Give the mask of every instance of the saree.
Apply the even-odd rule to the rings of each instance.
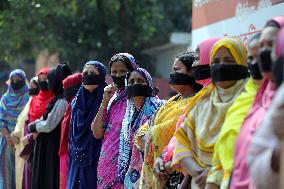
[[[213,183],[219,185],[221,189],[227,189],[229,185],[229,181],[233,165],[234,148],[237,137],[245,118],[251,107],[255,99],[256,94],[259,87],[260,82],[250,78],[245,87],[245,89],[235,101],[230,108],[229,108],[219,136],[214,148],[214,152],[212,162],[212,167],[209,172],[207,179],[207,183]]]
[[[247,82],[247,79],[240,79],[232,86],[226,89],[213,85],[214,84],[209,85],[207,93],[199,99],[195,106],[189,108],[189,112],[181,126],[176,132],[175,135],[177,139],[177,143],[174,152],[172,167],[179,171],[184,171],[180,164],[184,158],[190,158],[192,162],[192,171],[198,172],[208,170],[212,165],[211,161],[213,156],[214,147],[217,140],[228,110],[238,96],[242,93]],[[244,45],[240,40],[231,38],[224,38],[215,43],[211,52],[210,59],[212,59],[216,52],[222,47],[227,48],[230,52],[238,65],[246,66],[245,62],[246,58],[246,49]],[[188,172],[193,177],[192,186],[194,188],[199,188],[195,183],[195,179],[198,175]]]

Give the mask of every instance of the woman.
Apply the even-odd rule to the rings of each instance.
[[[207,92],[202,96],[196,96],[191,99],[197,103],[191,107],[190,103],[188,109],[189,112],[181,126],[175,134],[177,141],[176,147],[174,151],[173,161],[172,165],[175,169],[184,171],[192,177],[191,186],[194,189],[204,188],[208,171],[211,166],[211,160],[213,155],[215,143],[217,139],[227,111],[239,94],[242,92],[247,81],[248,73],[246,62],[246,49],[243,43],[238,38],[223,38],[215,43],[212,48],[210,55],[210,66],[213,85],[209,85]]]
[[[212,162],[212,167],[209,172],[207,180],[207,189],[211,189],[218,188],[227,189],[229,185],[229,181],[233,165],[234,150],[235,142],[237,138],[240,129],[243,123],[245,118],[251,107],[255,99],[256,94],[259,87],[260,83],[262,77],[259,77],[260,74],[255,74],[255,72],[260,73],[259,70],[255,70],[249,69],[253,76],[248,81],[245,87],[245,89],[235,101],[231,107],[229,108],[218,139],[215,145],[213,157]],[[248,48],[247,64],[250,65],[255,63],[257,67],[257,58],[259,46],[259,36],[258,34],[249,41]]]
[[[10,73],[8,84],[8,89],[6,93],[1,97],[0,106],[0,129],[1,133],[0,138],[0,188],[6,189],[7,188],[15,188],[15,161],[13,141],[11,135],[16,125],[17,118],[20,113],[24,108],[29,99],[28,90],[29,92],[28,86],[26,82],[26,76],[23,70],[17,69]]]
[[[103,101],[102,102],[98,113],[92,123],[92,129],[94,136],[98,139],[102,139],[102,146],[99,159],[97,171],[98,171],[98,180],[97,187],[100,189],[110,188],[115,189],[120,189],[122,186],[117,177],[118,171],[117,159],[119,151],[119,137],[126,108],[127,96],[125,89],[125,79],[127,73],[133,71],[137,66],[136,61],[133,56],[127,53],[120,53],[113,56],[110,61],[109,65],[112,79],[114,83],[107,86],[104,91]]]
[[[284,105],[284,87],[283,83],[284,45],[284,26],[278,33],[278,36],[275,44],[275,59],[273,73],[276,85],[277,85],[277,91],[274,98],[272,103],[260,127],[256,132],[251,141],[248,153],[248,161],[249,171],[254,183],[258,189],[275,189],[280,188],[281,179],[280,173],[281,155],[282,151],[281,146],[281,140],[283,140],[284,132],[283,133]]]
[[[45,112],[41,119],[35,121],[29,124],[29,128],[30,132],[38,134],[36,141],[34,152],[33,166],[32,171],[32,189],[51,188],[59,188],[59,160],[58,153],[60,138],[60,124],[62,120],[68,103],[63,97],[63,89],[62,82],[67,76],[71,74],[71,70],[67,65],[63,64],[59,64],[56,68],[51,69],[48,73],[47,77],[48,87],[52,92],[54,94],[54,98],[50,102],[47,107]]]
[[[28,102],[23,110],[19,115],[17,119],[17,123],[15,129],[12,133],[11,136],[13,140],[15,149],[15,167],[16,185],[16,189],[22,189],[23,174],[24,168],[24,159],[20,158],[20,154],[24,147],[22,143],[20,142],[23,138],[25,121],[26,121],[30,105],[31,100],[37,95],[39,91],[37,77],[35,77],[30,80],[30,84],[29,93],[30,97]]]
[[[103,97],[104,87],[106,86],[105,79],[106,72],[103,64],[97,61],[90,61],[85,64],[82,72],[83,78],[83,83],[72,103],[69,140],[68,172],[67,185],[67,189],[73,189],[97,188],[97,167],[101,145],[101,140],[95,139],[92,134],[91,127],[91,123],[98,111]]]
[[[59,150],[58,154],[60,158],[60,189],[66,189],[67,179],[67,172],[68,164],[67,166],[68,152],[68,145],[69,131],[71,112],[71,103],[74,97],[77,93],[82,83],[82,75],[81,73],[77,73],[69,76],[65,79],[63,80],[64,96],[68,103],[64,116],[64,117],[61,123],[61,130],[60,143]]]
[[[262,74],[263,80],[257,93],[253,105],[245,119],[235,144],[234,161],[233,171],[231,179],[230,188],[235,189],[242,189],[254,186],[254,184],[249,174],[249,168],[248,170],[247,160],[248,150],[252,137],[261,124],[266,113],[268,109],[271,105],[276,89],[276,87],[272,79],[273,79],[271,69],[272,68],[271,51],[274,43],[277,37],[277,34],[281,26],[280,24],[284,25],[284,17],[277,17],[272,20],[268,21],[261,34],[260,41],[260,48],[259,61]]]
[[[177,137],[173,136],[168,144],[164,149],[162,154],[155,160],[154,167],[154,173],[159,183],[166,182],[165,188],[177,188],[180,183],[182,178],[181,173],[173,173],[170,167],[172,160],[173,153],[176,143],[176,138]],[[195,56],[195,60],[192,65],[192,73],[196,81],[206,87],[198,93],[199,96],[207,90],[205,88],[211,83],[210,68],[209,63],[210,65],[210,53],[211,47],[221,38],[211,38],[201,42],[198,46],[196,50]],[[183,113],[178,119],[176,126],[176,131],[180,126],[183,121],[188,112],[187,113],[187,108],[188,104],[193,102],[189,100],[183,111]],[[169,179],[162,179],[169,173]],[[181,183],[185,183],[186,179]],[[166,163],[168,166],[164,167]]]
[[[177,55],[174,61],[173,67],[173,71],[170,76],[170,80],[171,88],[177,92],[178,94],[163,105],[155,115],[151,122],[147,125],[148,129],[146,136],[145,153],[145,157],[142,168],[142,172],[140,184],[139,188],[163,188],[165,183],[160,180],[155,179],[153,169],[154,162],[156,158],[160,156],[164,148],[169,142],[174,133],[179,116],[181,116],[186,105],[189,101],[189,99],[193,96],[200,90],[201,86],[195,82],[194,78],[191,76],[192,68],[191,70],[192,65],[195,60],[195,56],[194,53],[185,52]],[[184,82],[181,82],[183,78]]]
[[[133,143],[133,139],[139,127],[143,125],[155,112],[163,103],[159,98],[155,96],[155,91],[153,85],[152,79],[150,75],[145,69],[141,68],[137,68],[130,74],[127,80],[127,99],[128,97],[126,113],[123,120],[122,125],[120,136],[120,143],[118,161],[118,176],[121,183],[124,183],[124,188],[138,188],[142,162],[143,162],[143,153],[137,150]]]
[[[42,68],[39,72],[38,76],[37,77],[39,89],[39,93],[37,96],[33,97],[30,103],[27,119],[25,122],[24,131],[24,137],[22,141],[21,141],[24,147],[20,155],[20,157],[24,159],[25,161],[24,166],[23,179],[22,188],[25,189],[30,189],[31,187],[31,173],[33,157],[34,143],[34,141],[33,134],[30,133],[28,128],[28,124],[35,121],[36,120],[41,118],[45,111],[47,106],[54,96],[53,96],[52,92],[48,90],[47,76],[50,69],[48,68]]]

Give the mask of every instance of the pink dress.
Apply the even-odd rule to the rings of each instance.
[[[119,182],[117,178],[118,172],[118,159],[120,139],[120,133],[123,119],[125,114],[126,108],[126,100],[127,102],[126,94],[118,97],[119,99],[114,100],[111,105],[107,113],[106,118],[104,125],[105,132],[103,141],[100,155],[98,164],[97,173],[98,178],[97,187],[99,189],[104,189],[108,188],[117,189],[123,188],[123,185]]]
[[[270,81],[264,81],[261,87],[258,92],[254,103],[252,108],[248,114],[240,131],[238,138],[236,142],[235,151],[234,162],[234,166],[231,180],[230,189],[242,189],[255,188],[251,178],[249,174],[249,168],[247,163],[247,159],[249,147],[253,136],[256,131],[260,126],[267,111],[271,104],[273,97],[275,93],[275,88],[274,84]]]

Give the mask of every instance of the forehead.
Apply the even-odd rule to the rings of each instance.
[[[13,80],[21,80],[22,78],[17,75],[12,75],[11,78]]]
[[[135,71],[133,71],[130,75],[129,80],[132,79],[144,79],[145,81],[145,79],[139,72]]]
[[[219,48],[214,56],[214,58],[221,58],[228,57],[232,57],[231,53],[230,53],[229,49],[226,48],[226,47],[223,47]]]
[[[173,66],[175,67],[179,67],[184,66],[185,68],[185,66],[180,60],[176,59],[175,58]]]
[[[92,72],[99,73],[98,69],[93,65],[86,65],[84,68],[83,72]]]
[[[116,69],[114,70],[119,69],[124,69],[128,70],[127,66],[125,65],[126,64],[121,61],[116,61],[112,63],[111,70],[112,70]]]

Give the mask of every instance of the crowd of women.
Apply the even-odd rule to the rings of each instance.
[[[268,21],[262,31],[251,38],[246,47],[239,38],[214,38],[206,39],[199,44],[195,52],[180,53],[175,57],[169,79],[170,86],[177,94],[166,101],[159,98],[158,89],[154,87],[152,78],[148,71],[140,67],[134,56],[128,53],[115,54],[109,61],[109,68],[113,83],[108,85],[105,81],[106,71],[105,65],[98,61],[89,61],[84,65],[82,73],[72,73],[68,65],[60,64],[53,68],[42,68],[37,75],[28,82],[25,73],[19,69],[12,71],[7,82],[8,90],[1,98],[0,107],[0,189],[89,189],[93,188],[104,189],[172,189],[176,188],[207,189],[274,189],[279,188],[280,142],[284,135],[284,86],[283,82],[284,46],[284,15]]]

